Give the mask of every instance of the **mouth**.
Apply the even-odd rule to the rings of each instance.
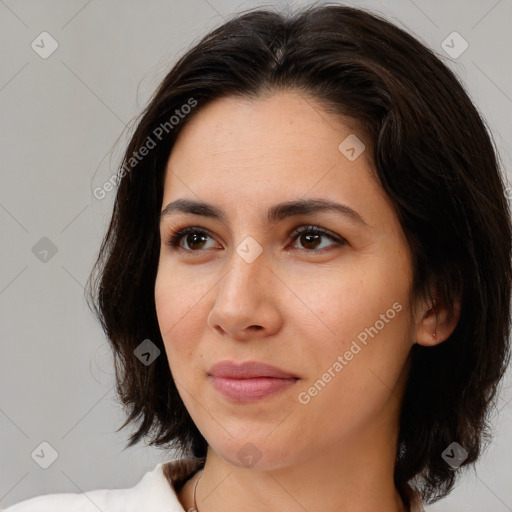
[[[228,361],[221,361],[213,366],[207,374],[214,388],[225,397],[236,402],[249,402],[259,400],[269,396],[283,391],[294,385],[299,379],[299,377],[289,372],[274,366],[259,362],[251,361],[239,364]]]

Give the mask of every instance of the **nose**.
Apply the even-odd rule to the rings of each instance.
[[[221,335],[230,337],[238,340],[246,340],[254,338],[261,338],[274,334],[279,330],[282,318],[278,300],[279,292],[276,287],[283,285],[275,276],[266,259],[264,252],[253,261],[248,264],[242,257],[234,250],[228,269],[217,286],[214,304],[208,316],[208,324]]]

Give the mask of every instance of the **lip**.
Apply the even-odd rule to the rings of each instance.
[[[261,377],[280,378],[288,379],[289,378],[297,379],[298,376],[277,367],[264,363],[256,361],[250,361],[239,363],[238,364],[230,361],[220,361],[211,367],[207,374],[216,377],[236,379],[245,379]]]
[[[296,383],[299,377],[284,370],[268,364],[255,361],[250,361],[239,364],[234,363],[230,361],[221,361],[213,366],[208,373],[209,378],[214,388],[223,395],[232,400],[240,402],[247,402],[259,400],[271,395],[285,390]]]

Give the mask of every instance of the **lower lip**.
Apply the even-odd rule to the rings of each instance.
[[[228,378],[209,376],[215,389],[226,397],[236,401],[255,401],[285,390],[294,385],[298,380],[294,378],[278,378],[262,377],[241,379],[233,378]]]

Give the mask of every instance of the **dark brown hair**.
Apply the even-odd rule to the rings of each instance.
[[[154,288],[160,248],[159,222],[165,167],[178,133],[204,105],[226,95],[256,99],[275,90],[296,90],[316,99],[328,111],[357,121],[371,145],[370,157],[384,191],[392,201],[409,244],[413,259],[413,293],[427,298],[430,284],[437,285],[440,300],[452,306],[456,297],[461,297],[460,320],[449,339],[431,348],[415,344],[411,350],[411,366],[402,408],[394,481],[406,502],[407,483],[414,478],[425,501],[432,502],[449,493],[458,473],[440,455],[455,440],[469,453],[462,466],[475,462],[481,453],[483,440],[490,440],[489,414],[509,359],[511,271],[511,222],[497,155],[486,125],[454,73],[430,50],[410,34],[376,15],[360,9],[326,4],[285,15],[264,9],[240,14],[210,33],[180,58],[164,79],[138,121],[119,171],[119,182],[111,221],[88,284],[94,307],[115,353],[117,392],[130,415],[121,428],[132,422],[139,423],[137,431],[130,436],[129,447],[146,436],[151,438],[150,445],[176,448],[189,455],[205,457],[207,444],[190,417],[175,387],[166,357],[159,357],[147,367],[134,356],[134,349],[147,338],[165,353],[156,315]],[[150,146],[149,139],[154,145],[140,159],[140,148]]]

